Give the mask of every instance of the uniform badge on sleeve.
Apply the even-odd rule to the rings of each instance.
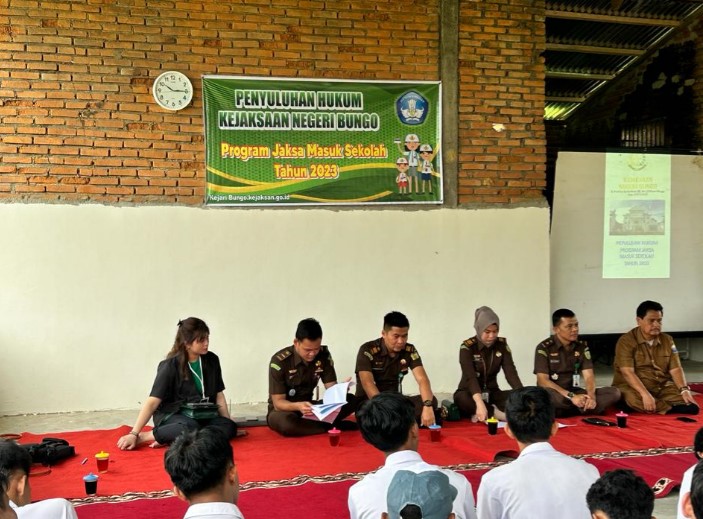
[[[412,361],[418,360],[420,356],[419,355],[418,353],[412,353],[410,356]]]
[[[271,362],[270,367],[278,371],[282,370],[280,369],[282,368],[278,365],[274,363],[272,363]]]
[[[365,357],[366,356],[371,360],[373,360],[373,356],[370,352],[366,351],[364,353]]]
[[[673,342],[672,344],[672,348],[671,346],[672,353],[677,354],[678,354],[678,351],[675,344]]]

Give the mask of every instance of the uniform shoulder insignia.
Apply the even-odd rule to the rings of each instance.
[[[473,337],[463,341],[461,344],[460,349],[469,349],[476,344],[476,339],[477,338]]]
[[[318,355],[322,358],[330,357],[331,355],[328,346],[322,344],[321,349]]]
[[[410,352],[415,352],[416,350],[414,346],[415,345],[410,344],[406,344],[405,351]]]
[[[280,361],[282,361],[291,356],[293,351],[292,348],[287,348],[276,354],[276,359]]]
[[[505,338],[503,337],[498,337],[497,340],[498,343],[503,344],[507,344],[507,342]]]
[[[282,368],[278,365],[272,362],[270,365],[270,367],[278,371],[282,370],[280,369]]]
[[[553,345],[554,344],[554,340],[550,337],[539,343],[538,347],[542,346],[545,347],[549,347]]]

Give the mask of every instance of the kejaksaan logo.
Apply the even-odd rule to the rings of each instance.
[[[418,125],[423,123],[428,113],[428,101],[421,95],[414,91],[409,91],[402,95],[396,102],[396,109],[397,115],[401,122],[407,125]]]

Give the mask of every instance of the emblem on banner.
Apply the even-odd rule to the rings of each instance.
[[[396,102],[396,113],[401,122],[407,125],[418,125],[423,123],[427,115],[429,103],[422,95],[414,91],[408,91],[401,96]]]

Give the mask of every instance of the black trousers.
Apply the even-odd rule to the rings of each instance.
[[[208,420],[197,421],[179,413],[175,413],[156,426],[153,431],[154,436],[157,442],[163,444],[171,444],[184,430],[196,430],[206,426],[220,429],[230,439],[235,438],[237,431],[237,425],[233,420],[221,416]]]

